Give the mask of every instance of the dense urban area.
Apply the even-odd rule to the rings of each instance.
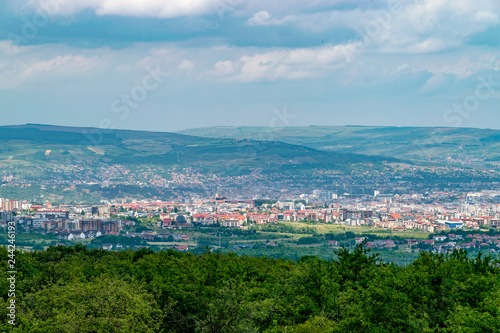
[[[83,244],[93,247],[114,250],[147,247],[196,252],[207,246],[227,251],[299,258],[305,254],[314,254],[327,258],[333,255],[331,248],[348,247],[364,242],[366,247],[383,253],[387,258],[403,264],[412,258],[411,254],[423,250],[445,253],[456,249],[479,250],[495,253],[500,249],[500,231],[495,232],[500,225],[500,191],[483,191],[470,193],[440,192],[429,194],[381,194],[377,191],[370,195],[337,194],[331,191],[313,190],[312,192],[282,201],[267,199],[234,199],[218,196],[204,200],[171,202],[114,200],[93,205],[74,205],[61,204],[54,207],[48,200],[42,204],[33,204],[26,200],[1,199],[0,226],[6,229],[8,222],[15,221],[19,235],[18,247],[29,250],[45,248],[49,246]]]

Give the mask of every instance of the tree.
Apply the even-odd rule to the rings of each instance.
[[[344,283],[348,281],[356,283],[363,282],[361,283],[366,283],[369,277],[367,273],[377,264],[381,264],[381,260],[378,254],[369,255],[369,250],[365,249],[366,240],[360,244],[359,243],[351,253],[347,248],[343,247],[338,250],[333,250],[337,255],[339,260],[336,263],[338,267],[340,277]]]
[[[132,332],[155,332],[159,325],[160,314],[158,310],[154,299],[139,286],[119,280],[105,277],[100,277],[92,281],[86,282],[71,282],[61,286],[57,285],[26,295],[20,305],[19,310],[19,327],[24,332]]]

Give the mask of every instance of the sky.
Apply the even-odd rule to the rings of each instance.
[[[334,125],[472,127],[500,129],[500,0],[287,0],[2,0],[0,4],[0,126],[29,123],[161,131],[178,131],[183,129],[210,126],[285,126]]]

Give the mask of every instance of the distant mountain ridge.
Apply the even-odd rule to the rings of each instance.
[[[345,153],[331,153],[304,146],[286,143],[233,138],[209,138],[177,133],[124,130],[103,130],[95,128],[72,127],[31,124],[0,127],[0,161],[30,163],[34,165],[48,163],[57,164],[80,163],[95,163],[137,165],[158,165],[164,167],[193,167],[208,171],[239,174],[247,174],[258,168],[268,172],[293,172],[318,169],[347,170],[349,166],[358,163],[380,164],[385,157],[368,157],[361,155]]]
[[[348,152],[357,154],[383,156],[421,161],[450,158],[459,159],[473,159],[500,160],[500,130],[468,128],[399,127],[351,126],[315,126],[271,128],[259,127],[240,127],[219,126],[189,129],[177,132],[181,134],[194,134],[205,137],[234,138],[238,139],[259,137],[264,140],[268,139],[313,148],[318,150],[342,153]],[[273,134],[269,136],[258,134],[267,132]]]

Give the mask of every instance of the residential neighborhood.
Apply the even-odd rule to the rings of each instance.
[[[497,229],[500,225],[500,191],[485,191],[477,193],[464,193],[454,202],[440,202],[439,198],[446,198],[447,193],[433,194],[439,203],[423,204],[418,201],[423,195],[382,195],[375,193],[370,200],[362,200],[345,195],[331,194],[326,195],[320,190],[311,193],[298,195],[294,200],[232,199],[220,196],[191,202],[181,201],[162,202],[145,200],[127,202],[126,200],[105,202],[95,205],[59,205],[55,207],[49,202],[38,204],[23,200],[0,199],[0,227],[6,228],[8,222],[15,221],[20,233],[51,234],[64,241],[92,240],[101,236],[120,236],[139,239],[148,242],[160,242],[167,239],[172,242],[191,242],[191,246],[172,244],[171,248],[184,251],[198,244],[181,231],[195,230],[206,228],[220,228],[230,230],[252,230],[268,226],[285,226],[299,223],[342,227],[345,231],[363,228],[390,232],[389,238],[357,237],[353,240],[355,244],[363,243],[369,249],[389,249],[432,250],[436,252],[445,252],[455,249],[477,250],[486,249],[495,253],[500,245],[500,233],[484,235],[484,231]],[[399,236],[411,231],[427,233],[431,239],[409,238],[403,239]],[[140,219],[151,222],[149,227],[137,233]],[[341,246],[337,240],[331,240],[326,243],[330,247]],[[104,243],[101,247],[116,250],[124,247],[111,247]],[[245,248],[244,244],[235,244],[236,248]]]

